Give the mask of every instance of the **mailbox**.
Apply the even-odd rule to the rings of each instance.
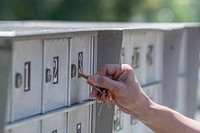
[[[47,39],[49,40],[44,40],[44,53],[43,82],[43,112],[44,112],[56,109],[64,106],[67,105],[67,95],[68,83],[67,85],[68,77],[68,71],[69,65],[68,63],[69,53],[68,49],[69,45],[69,40],[67,39]]]
[[[93,48],[94,42],[93,37],[92,37],[89,35],[84,35],[81,37],[77,37],[71,38],[70,45],[70,67],[69,86],[69,105],[87,100],[89,99],[90,86],[87,84],[87,80],[79,76],[79,73],[90,74],[93,72],[91,67],[93,66],[92,61],[93,63]]]
[[[10,133],[41,133],[41,122],[39,121],[35,121],[33,122],[27,122],[26,124],[19,126],[15,128],[10,129],[9,132]]]
[[[128,124],[129,119],[129,115],[128,115],[123,112],[116,106],[115,107],[114,119],[113,126],[113,133],[127,133],[129,128],[129,122]]]
[[[162,60],[163,54],[162,56],[163,38],[163,33],[160,31],[148,30],[147,34],[146,35],[146,39],[145,56],[145,74],[146,76],[145,80],[145,84],[149,84],[161,81],[162,77]]]
[[[129,54],[131,61],[131,66],[132,66],[134,70],[138,80],[141,83],[139,84],[144,84],[144,78],[143,80],[144,74],[144,67],[145,61],[144,63],[145,56],[144,52],[145,44],[145,34],[143,33],[133,33],[135,34],[131,34],[130,43],[130,56]]]
[[[66,113],[62,114],[54,115],[52,116],[42,120],[42,133],[66,133],[66,128],[67,130],[66,125],[67,118]]]
[[[68,133],[91,133],[91,111],[90,106],[82,106],[80,107],[75,109],[75,110],[68,112]]]
[[[145,129],[144,125],[142,124],[144,123],[142,123],[134,118],[135,117],[130,116],[130,122],[129,120],[130,124],[129,122],[130,128],[129,129],[129,133],[143,133]]]
[[[14,40],[13,45],[12,67],[12,85],[10,93],[11,93],[12,100],[10,100],[11,110],[11,121],[19,120],[19,119],[31,116],[36,114],[41,113],[41,93],[42,87],[41,83],[42,79],[42,42],[38,40]]]

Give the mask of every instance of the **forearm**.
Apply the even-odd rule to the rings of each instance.
[[[166,107],[159,105],[153,102],[150,102],[149,107],[150,108],[145,109],[139,113],[138,118],[141,121],[155,132],[158,133],[200,133],[200,122],[198,122],[186,117],[179,113]]]

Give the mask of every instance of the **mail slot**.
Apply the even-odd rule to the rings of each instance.
[[[93,39],[91,36],[85,36],[87,35],[80,37],[75,37],[71,39],[70,44],[70,61],[71,65],[70,70],[71,73],[69,78],[69,95],[70,99],[69,103],[70,105],[76,103],[89,99],[89,95],[90,89],[89,85],[87,84],[87,80],[79,76],[79,73],[90,74],[91,74],[91,63],[92,63],[91,59],[93,59],[93,47],[92,45],[94,44]]]
[[[68,49],[69,45],[68,44],[69,40],[67,39],[50,39],[48,40],[44,40],[44,53],[43,82],[43,112],[44,112],[59,108],[64,106],[67,105],[67,92],[68,70],[69,66],[68,62],[69,54]]]
[[[42,79],[42,42],[38,40],[27,40],[19,41],[21,40],[17,40],[13,42],[13,46],[12,69],[12,86],[11,95],[12,97],[10,101],[11,109],[11,121],[13,121],[40,113],[41,111],[41,91],[42,87],[41,83]]]
[[[91,131],[91,111],[90,106],[84,106],[80,107],[74,110],[69,112],[68,115],[68,130],[69,132],[67,133],[90,133]]]
[[[67,117],[65,113],[63,114],[55,115],[50,117],[43,120],[42,121],[42,133],[66,133],[66,128],[67,130],[66,125],[66,123]]]

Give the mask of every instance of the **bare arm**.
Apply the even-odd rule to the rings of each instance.
[[[89,81],[96,85],[107,89],[114,95],[115,99],[115,104],[124,112],[133,116],[142,122],[150,128],[157,133],[200,133],[200,122],[191,119],[186,117],[179,113],[173,110],[155,103],[149,99],[149,97],[145,94],[137,80],[137,78],[135,77],[133,69],[128,65],[105,65],[94,75],[89,77]],[[98,93],[94,88],[91,94],[91,97],[98,97]]]

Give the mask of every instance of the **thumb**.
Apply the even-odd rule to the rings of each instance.
[[[93,85],[103,88],[110,90],[112,93],[115,89],[115,92],[117,88],[118,90],[119,85],[120,84],[116,81],[109,78],[105,76],[96,75],[92,75],[88,77],[88,79]]]

